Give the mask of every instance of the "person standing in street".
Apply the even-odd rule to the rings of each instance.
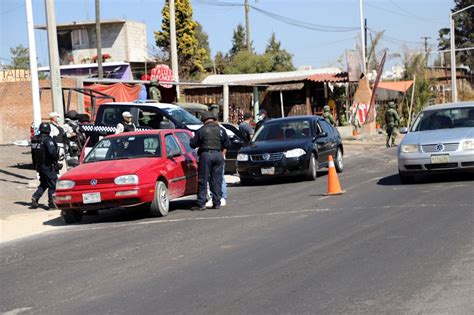
[[[257,121],[255,131],[256,133],[260,127],[265,123],[265,121],[269,120],[268,116],[268,112],[264,109],[261,109],[257,117]]]
[[[329,121],[332,126],[336,126],[336,122],[331,112],[330,106],[329,105],[325,105],[323,108],[323,117],[328,121]]]
[[[128,111],[126,111],[122,113],[123,120],[121,121],[123,122],[118,123],[116,127],[116,131],[115,134],[119,134],[125,132],[129,132],[136,131],[136,127],[132,120],[133,115]]]
[[[254,135],[254,131],[251,125],[252,119],[252,114],[248,112],[247,112],[243,115],[244,120],[239,126],[239,130],[243,136],[244,138],[245,143],[249,143],[250,142],[253,135]]]
[[[396,129],[399,125],[400,118],[395,108],[395,104],[392,100],[388,105],[389,109],[385,112],[385,120],[387,136],[386,139],[386,147],[388,147],[395,146],[395,142],[397,134]]]
[[[33,195],[31,201],[31,207],[36,208],[40,205],[37,203],[47,189],[48,191],[48,205],[51,210],[55,208],[53,196],[56,188],[56,183],[58,178],[57,167],[59,157],[58,146],[50,135],[51,131],[51,125],[47,123],[42,123],[39,127],[40,134],[34,137],[31,142],[31,146],[33,162],[36,170],[39,174],[40,184],[36,191]]]
[[[198,166],[198,185],[197,206],[191,209],[201,211],[206,210],[207,189],[207,184],[209,183],[212,197],[213,209],[220,209],[221,204],[224,161],[224,151],[230,146],[230,142],[225,130],[217,123],[217,119],[212,112],[206,112],[201,116],[204,126],[197,130],[190,142],[191,148],[198,148],[199,163]]]
[[[61,166],[59,171],[60,175],[64,174],[67,170],[67,164],[66,153],[68,149],[68,139],[73,136],[74,136],[74,132],[70,126],[62,123],[60,115],[56,112],[52,112],[49,114],[50,120],[50,126],[51,130],[50,135],[59,148],[59,161]]]
[[[156,80],[151,80],[150,83],[149,93],[150,99],[160,102],[161,98],[161,93],[158,87],[158,81]]]

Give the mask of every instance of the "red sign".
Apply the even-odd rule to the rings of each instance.
[[[162,83],[169,82],[173,82],[173,73],[169,66],[165,65],[161,64],[163,65],[158,65],[154,68],[151,71],[151,80],[158,80],[161,86],[165,87],[166,88],[170,88],[173,86],[169,84],[164,84]]]

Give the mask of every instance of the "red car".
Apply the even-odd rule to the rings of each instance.
[[[143,204],[149,204],[151,216],[164,216],[168,214],[170,200],[188,195],[197,194],[197,157],[195,151],[188,145],[193,133],[186,130],[175,129],[171,130],[157,130],[130,132],[106,137],[99,141],[78,167],[72,169],[59,178],[55,195],[55,203],[60,210],[65,223],[73,223],[81,221],[83,212],[89,210],[101,210],[109,208],[137,206]]]

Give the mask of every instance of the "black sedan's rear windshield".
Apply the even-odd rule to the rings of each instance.
[[[474,127],[474,107],[463,107],[461,108],[448,108],[436,110],[428,110],[421,112],[415,121],[410,131],[422,131],[455,128]]]
[[[146,157],[161,157],[161,149],[159,135],[141,135],[139,136],[130,136],[116,137],[108,139],[102,139],[92,150],[86,157],[85,162],[86,163],[101,161],[122,159]]]
[[[254,142],[263,141],[282,140],[286,140],[307,138],[311,137],[311,127],[310,120],[291,120],[293,121],[270,122],[263,125],[257,132],[253,139]]]

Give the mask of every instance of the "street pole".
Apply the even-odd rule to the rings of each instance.
[[[49,58],[50,76],[51,84],[52,106],[52,110],[60,115],[61,118],[64,118],[64,114],[62,92],[62,88],[59,63],[59,58],[57,38],[57,34],[55,12],[54,0],[45,0],[46,21],[47,27],[48,46]]]
[[[36,51],[34,31],[34,26],[32,8],[32,0],[25,0],[27,23],[28,38],[29,48],[29,55],[30,73],[32,93],[33,113],[33,124],[36,129],[41,123],[41,108],[39,88]]]
[[[170,23],[170,45],[172,68],[173,73],[174,81],[178,83],[179,81],[178,65],[177,46],[176,32],[175,9],[175,0],[169,0]],[[179,102],[180,93],[179,92],[179,84],[176,85],[177,102]]]
[[[454,20],[453,16],[459,13],[474,7],[474,4],[469,6],[462,9],[451,13],[450,16],[450,42],[451,70],[451,76],[452,98],[452,102],[457,102],[457,90],[456,79],[457,81],[456,74],[457,76],[456,71],[455,48],[455,33]]]
[[[430,37],[425,36],[420,38],[424,39],[424,44],[425,58],[425,62],[427,68],[428,65],[428,56],[429,58],[428,51],[428,39],[432,38]]]
[[[248,0],[245,0],[245,11],[246,29],[246,40],[247,48],[248,52],[251,52],[250,32],[250,28],[249,13],[249,5]]]
[[[228,84],[224,84],[223,87],[223,122],[228,122],[229,120],[229,86]]]
[[[96,43],[97,55],[98,73],[98,77],[99,79],[103,79],[102,53],[101,38],[101,33],[100,12],[100,0],[95,0],[95,5],[96,25]]]
[[[366,63],[365,43],[364,20],[363,15],[363,5],[362,0],[359,0],[360,8],[360,18],[361,36],[361,40],[362,64],[362,70],[365,76],[367,76],[366,70],[367,72]]]

